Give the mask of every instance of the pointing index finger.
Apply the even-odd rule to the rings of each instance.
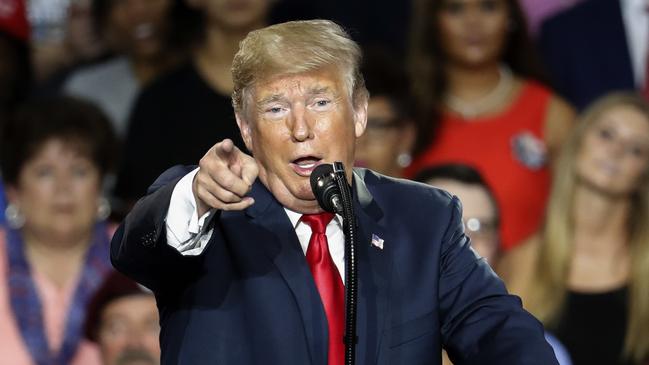
[[[215,149],[215,152],[218,157],[223,160],[228,162],[229,164],[229,159],[230,161],[232,155],[236,148],[233,143],[230,139],[225,139],[217,145]]]

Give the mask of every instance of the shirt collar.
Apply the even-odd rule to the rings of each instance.
[[[298,225],[301,221],[300,220],[303,214],[291,210],[285,207],[284,208],[284,209],[294,229],[296,229]],[[340,226],[338,227],[342,227],[342,218],[339,214],[335,214],[334,221]]]

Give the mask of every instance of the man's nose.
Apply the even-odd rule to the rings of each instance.
[[[303,106],[296,106],[293,110],[291,121],[291,127],[290,125],[292,139],[298,142],[302,142],[307,140],[313,138],[313,128],[312,122],[309,118],[306,108]]]

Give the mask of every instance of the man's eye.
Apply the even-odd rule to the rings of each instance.
[[[327,99],[318,99],[320,100],[316,100],[313,105],[315,109],[322,110],[327,109],[331,104],[331,100]]]
[[[283,110],[282,109],[281,107],[272,107],[267,110],[267,112],[274,113],[279,113]]]

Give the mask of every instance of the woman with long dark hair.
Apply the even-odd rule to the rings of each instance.
[[[410,177],[428,165],[444,163],[463,163],[476,167],[493,188],[502,212],[501,236],[504,248],[509,248],[535,231],[542,216],[549,187],[550,175],[549,162],[570,126],[573,115],[573,109],[551,92],[543,83],[544,79],[528,36],[522,11],[516,0],[419,0],[415,7],[410,58],[410,66],[418,117],[424,121],[417,146],[418,156],[408,170]]]

